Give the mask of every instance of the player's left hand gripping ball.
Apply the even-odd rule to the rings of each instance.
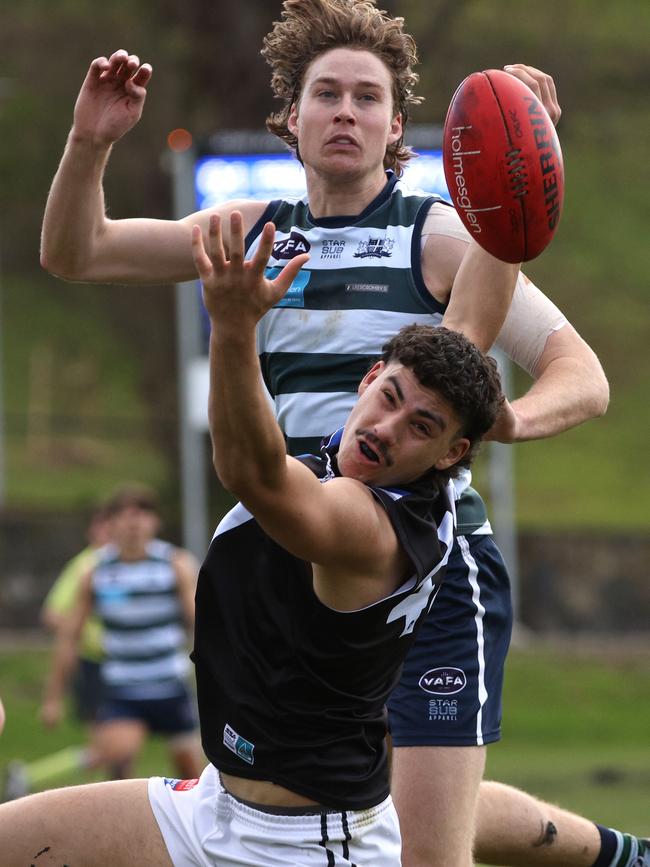
[[[443,140],[443,161],[446,181],[452,201],[470,235],[487,251],[501,260],[513,263],[527,261],[539,255],[551,241],[559,223],[564,197],[564,173],[561,149],[553,123],[540,101],[522,81],[500,70],[487,70],[471,74],[461,83],[453,97],[446,117]]]

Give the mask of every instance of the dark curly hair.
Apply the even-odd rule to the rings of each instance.
[[[316,57],[333,48],[346,47],[368,50],[380,58],[391,72],[394,111],[402,116],[403,130],[408,120],[408,106],[423,101],[412,93],[419,77],[412,69],[418,62],[415,41],[403,30],[404,19],[400,17],[393,18],[375,6],[375,0],[284,0],[280,21],[276,21],[264,40],[262,54],[273,70],[271,86],[275,96],[283,101],[282,109],[268,116],[266,123],[268,129],[288,144],[299,156],[297,139],[289,130],[287,125],[292,105],[299,100],[306,69]],[[396,143],[388,144],[383,165],[401,175],[404,165],[413,155],[412,150],[404,145],[402,136]]]
[[[477,454],[482,438],[492,426],[505,399],[502,390],[500,377],[495,360],[484,354],[462,334],[446,328],[412,324],[403,328],[382,347],[382,359],[386,364],[396,361],[412,370],[421,385],[439,392],[450,405],[461,422],[460,436],[470,439],[470,447],[464,456],[448,470],[436,471],[436,477],[454,478],[460,469],[469,467]]]

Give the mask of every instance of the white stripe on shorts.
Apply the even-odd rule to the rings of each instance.
[[[485,681],[485,665],[483,620],[485,615],[485,609],[480,600],[481,592],[477,579],[478,569],[476,562],[471,553],[467,539],[463,536],[458,536],[457,540],[464,561],[468,568],[468,581],[472,589],[472,600],[476,608],[475,620],[477,633],[477,653],[479,669],[478,674],[478,695],[479,705],[476,726],[477,745],[483,745],[482,718],[482,710],[488,697]]]

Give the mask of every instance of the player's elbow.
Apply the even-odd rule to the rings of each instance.
[[[610,390],[608,381],[604,373],[601,368],[600,374],[595,384],[593,399],[594,413],[594,417],[600,417],[604,415],[608,408],[610,400]]]
[[[583,401],[586,418],[597,418],[603,416],[608,409],[610,397],[610,390],[608,381],[599,361],[595,359],[583,370],[580,378],[582,383]]]
[[[228,492],[239,499],[241,498],[243,492],[247,491],[247,485],[251,483],[246,477],[250,475],[245,468],[240,465],[236,457],[230,457],[223,448],[213,448],[212,462],[215,473],[222,487]]]
[[[80,262],[68,259],[42,246],[40,253],[40,264],[43,269],[53,276],[66,281],[75,282],[82,282],[87,279],[86,274]]]

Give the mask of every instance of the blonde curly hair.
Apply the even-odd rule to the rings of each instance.
[[[420,77],[412,69],[418,63],[415,41],[403,30],[404,19],[400,17],[392,18],[376,7],[375,0],[284,0],[281,20],[276,21],[264,40],[261,53],[272,69],[271,86],[275,96],[284,101],[281,109],[270,114],[266,122],[267,129],[284,141],[300,158],[297,137],[288,130],[288,120],[292,105],[300,99],[306,69],[316,57],[333,48],[348,47],[370,51],[383,61],[391,73],[394,110],[401,115],[403,130],[407,123],[409,105],[420,103],[423,99],[412,92]],[[403,134],[398,141],[387,146],[383,165],[401,175],[405,164],[413,155],[412,150],[403,144]]]

